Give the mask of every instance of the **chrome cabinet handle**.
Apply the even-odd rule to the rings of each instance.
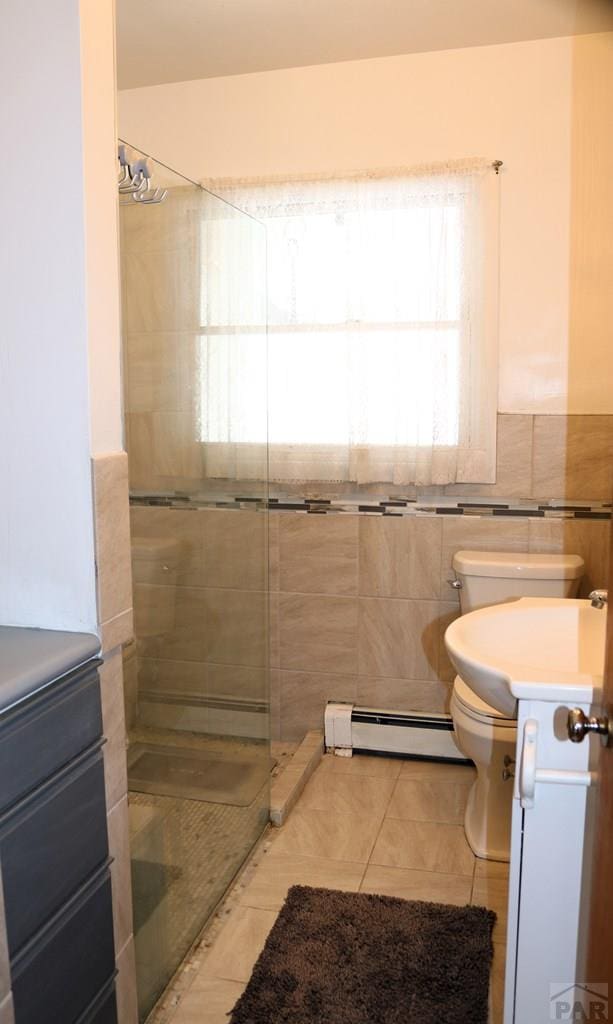
[[[524,724],[523,741],[523,746],[520,764],[519,791],[521,806],[525,809],[530,809],[534,807],[535,788],[537,771],[536,766],[536,744],[538,732],[538,724],[536,720],[530,719]]]
[[[537,769],[537,752],[538,722],[534,719],[529,719],[525,722],[523,734],[523,746],[520,763],[520,771],[518,791],[521,805],[524,810],[534,809],[536,784],[566,785],[588,787],[596,783],[596,774],[589,771],[558,769]]]

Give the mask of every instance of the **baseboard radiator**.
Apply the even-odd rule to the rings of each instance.
[[[399,712],[356,706],[349,703],[328,702],[325,711],[325,743],[328,750],[340,756],[350,756],[354,753],[384,754],[463,763],[469,763],[457,746],[451,716],[446,714],[433,714],[418,712]]]

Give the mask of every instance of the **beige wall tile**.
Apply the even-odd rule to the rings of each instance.
[[[331,515],[320,516],[301,513],[279,513],[280,589],[284,592],[353,595],[357,593],[358,555],[358,515]]]
[[[360,598],[359,643],[359,675],[422,679],[436,678],[438,670],[439,642],[438,602],[410,601],[390,599]]]
[[[123,668],[124,702],[125,721],[127,730],[133,728],[136,722],[138,702],[138,660],[136,652],[136,644],[132,642],[123,648]]]
[[[106,741],[103,748],[107,810],[112,810],[116,803],[124,797],[127,790],[126,737],[124,703],[122,651],[118,649],[105,658],[99,670],[100,678],[103,730]]]
[[[274,593],[269,594],[268,607],[269,650],[269,664],[271,668],[278,668],[280,664],[280,626],[279,603],[279,595]]]
[[[367,892],[404,899],[443,903],[464,906],[470,902],[471,884],[470,876],[428,871],[422,871],[382,866],[369,863],[360,887],[360,892]]]
[[[216,589],[204,591],[206,619],[204,625],[204,660],[216,663],[264,668],[267,664],[267,639],[266,634],[267,596],[264,592]]]
[[[352,674],[357,670],[357,642],[358,612],[357,599],[348,597],[317,596],[294,594],[279,594],[280,668]]]
[[[536,416],[534,424],[534,448],[533,495],[545,499],[565,497],[569,499],[610,501],[613,493],[613,415],[572,415],[570,416]]]
[[[125,268],[127,303],[126,317],[128,333],[199,330],[198,265],[191,250],[187,249],[170,252],[145,253],[141,252],[126,253],[123,262]]]
[[[585,564],[585,575],[581,583],[580,596],[587,596],[592,589],[599,588],[607,588],[609,578],[609,551],[611,532],[611,525],[609,521],[576,519],[571,521],[566,521],[564,529],[564,551],[578,553],[583,557]]]
[[[128,805],[127,795],[125,796],[109,811],[107,819],[109,843],[109,854],[113,859],[111,869],[115,950],[121,950],[132,934],[132,900]]]
[[[274,592],[278,591],[280,578],[280,557],[279,542],[280,520],[282,513],[276,513],[271,511],[268,515],[268,553],[269,589]]]
[[[225,587],[246,590],[265,590],[267,583],[267,514],[261,511],[239,510],[205,509],[197,514],[202,530],[203,569],[203,584],[208,587]]]
[[[145,413],[128,413],[126,417],[130,480],[132,490],[180,490],[192,488],[203,479],[203,452],[199,437],[197,418],[193,413],[185,411],[157,411]]]
[[[534,431],[533,472],[533,495],[544,499],[559,498],[569,496],[568,488],[566,446],[567,448],[568,419],[564,416],[535,416]]]
[[[510,497],[527,498],[532,494],[532,468],[533,416],[523,414],[499,414],[497,420],[497,451],[496,482],[492,484],[452,484],[445,487],[445,493],[458,496],[501,497]]]
[[[333,700],[356,702],[357,681],[355,675],[337,675],[314,672],[302,672],[281,670],[278,675],[280,714],[280,735],[283,740],[301,740],[307,730],[323,728],[326,701]]]
[[[134,639],[134,617],[132,607],[119,615],[102,624],[100,628],[101,648],[103,654],[113,651],[116,648],[129,642]]]
[[[264,592],[184,587],[168,587],[140,584],[134,587],[136,630],[140,657],[159,658],[174,661],[214,662],[220,664],[265,667],[267,663],[266,636],[267,597]]]
[[[442,532],[442,522],[440,518],[403,516],[396,518],[386,518],[374,516],[361,516],[359,524],[359,593],[364,596],[435,599],[439,597]]]
[[[202,213],[201,191],[195,187],[185,189],[172,187],[164,203],[153,206],[140,207],[136,203],[121,209],[122,241],[122,251],[128,253],[151,253],[193,249],[198,242]]]
[[[445,633],[449,625],[459,616],[460,612],[459,605],[454,602],[445,602],[441,601],[439,605],[439,654],[438,675],[440,680],[445,683],[452,683],[456,675],[456,670],[449,657],[445,642]]]
[[[138,584],[134,585],[134,604],[135,626],[139,656],[175,660],[205,661],[204,633],[206,616],[205,607],[205,591],[199,588]]]
[[[134,333],[126,336],[125,357],[126,372],[125,389],[126,411],[132,413],[142,413],[160,411],[195,411],[197,399],[196,378],[199,339],[196,334],[162,333]]]
[[[424,680],[387,678],[359,675],[357,682],[356,703],[363,706],[402,711],[448,712],[451,689],[449,684],[435,680]]]
[[[148,506],[132,506],[130,510],[133,579],[135,583],[155,583],[168,586],[181,585],[204,585],[205,580],[203,572],[202,515],[201,510],[168,508]]]
[[[611,528],[609,521],[584,519],[531,519],[529,527],[530,551],[535,552],[579,554],[585,561],[585,574],[581,582],[579,596],[586,597],[592,589],[607,587],[610,532]]]
[[[278,742],[281,738],[281,713],[280,706],[281,684],[280,678],[281,674],[279,670],[270,668],[269,672],[270,710],[270,734],[271,742]]]
[[[139,691],[143,691],[201,697],[215,697],[231,699],[243,699],[263,701],[267,699],[267,674],[264,668],[235,665],[221,665],[198,661],[180,661],[140,658],[138,671]]]
[[[485,551],[528,551],[528,520],[523,518],[464,516],[445,517],[443,523],[442,574],[442,585],[441,596],[450,601],[459,601],[456,591],[448,585],[447,581],[453,578],[452,558],[456,551],[463,549]]]
[[[135,954],[133,938],[130,938],[126,944],[116,955],[116,967],[118,972],[116,982],[118,1024],[138,1024]]]
[[[129,499],[128,494],[128,465],[126,453],[121,452],[92,458],[92,465],[94,496],[98,609],[99,622],[104,623],[132,607],[132,587],[130,557]]]

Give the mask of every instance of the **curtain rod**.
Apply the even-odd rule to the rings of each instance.
[[[282,174],[257,176],[252,178],[239,178],[227,177],[202,179],[200,183],[203,188],[216,194],[223,193],[223,199],[227,193],[253,187],[310,183],[318,184],[357,179],[377,179],[408,176],[425,176],[482,169],[493,168],[497,176],[503,164],[502,160],[490,161],[484,157],[427,164],[384,168],[333,172],[328,171],[314,172],[307,172],[303,174]]]

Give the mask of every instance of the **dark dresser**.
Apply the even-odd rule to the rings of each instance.
[[[0,626],[0,970],[0,1024],[113,1024],[117,1024],[113,919],[102,748],[103,744],[97,637],[90,635]]]

